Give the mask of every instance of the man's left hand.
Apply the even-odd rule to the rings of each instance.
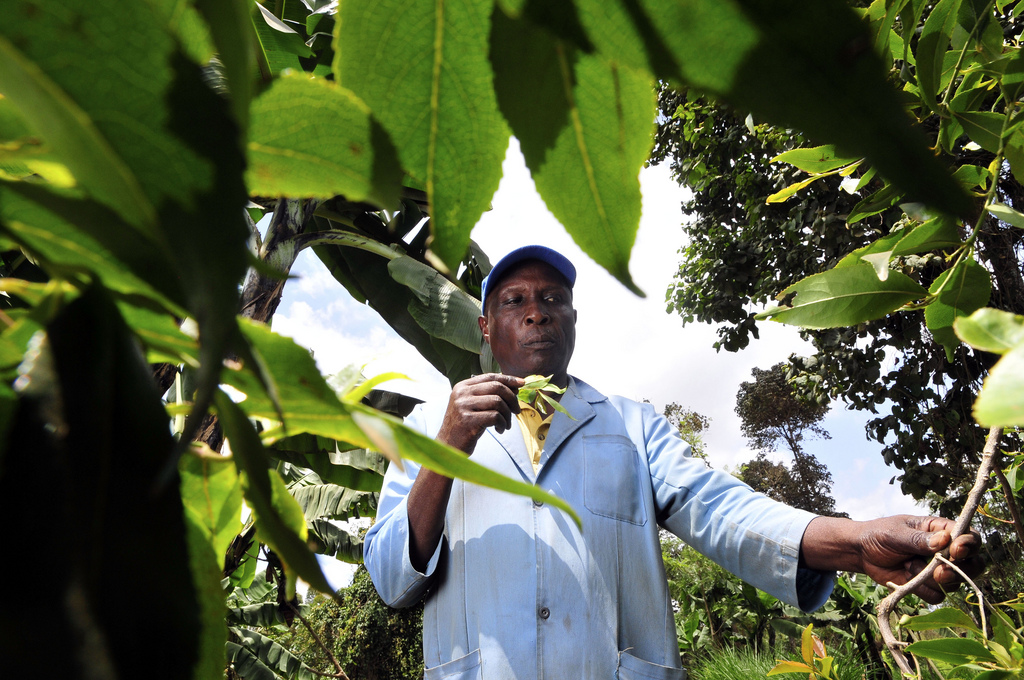
[[[950,540],[954,522],[945,518],[899,515],[863,522],[834,518],[818,517],[808,525],[801,546],[801,563],[813,569],[863,572],[879,583],[905,584],[923,570],[935,553],[948,549],[947,557],[971,579],[984,572],[984,562],[978,554],[981,544],[980,536],[974,531]],[[928,579],[914,593],[930,604],[937,604],[943,600],[947,591],[955,589],[963,579],[948,565],[940,564]]]

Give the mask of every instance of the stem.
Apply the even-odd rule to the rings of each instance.
[[[946,560],[937,553],[930,563],[915,577],[901,586],[889,585],[894,590],[877,605],[877,617],[879,629],[882,637],[901,670],[912,675],[914,671],[900,647],[906,644],[896,639],[892,631],[890,617],[899,601],[931,576],[938,565]],[[964,507],[957,519],[951,534],[951,540],[964,533],[967,529],[987,489],[988,481],[993,469],[997,467],[1000,456],[997,445],[1003,428],[997,426],[990,428],[975,481]]]

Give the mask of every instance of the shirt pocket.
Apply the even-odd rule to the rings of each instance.
[[[583,437],[584,457],[584,504],[592,514],[638,525],[646,524],[646,512],[642,494],[637,450],[631,440],[624,436],[609,434],[605,435],[589,435]]]
[[[464,656],[432,668],[425,669],[424,680],[480,680],[482,676],[480,648]]]
[[[686,680],[687,674],[684,669],[664,666],[645,661],[622,650],[619,654],[619,660],[616,675],[616,680]]]

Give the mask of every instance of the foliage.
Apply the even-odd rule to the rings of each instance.
[[[804,452],[801,444],[805,430],[826,439],[831,437],[818,423],[827,415],[828,406],[800,398],[787,381],[784,364],[779,363],[767,370],[753,368],[754,381],[741,383],[737,396],[736,414],[741,418],[741,430],[754,446],[762,451],[773,451],[783,442],[790,450],[795,458],[791,469],[771,462],[762,454],[741,468],[740,478],[753,488],[790,505],[823,515],[839,516],[831,493],[832,477],[826,467],[812,454]]]
[[[663,414],[679,432],[684,441],[690,444],[692,456],[704,460],[707,465],[707,447],[703,437],[710,426],[710,418],[690,409],[685,408],[674,402],[666,405]]]
[[[792,673],[808,673],[808,680],[839,680],[838,669],[833,667],[834,658],[828,655],[824,645],[819,637],[813,634],[813,624],[809,624],[804,630],[801,645],[801,661],[781,661],[766,674],[769,676]]]
[[[1017,21],[1009,3],[942,3],[934,21],[925,3],[875,2],[861,11],[872,27],[873,44],[910,107],[964,187],[973,192],[975,205],[964,223],[924,210],[886,182],[884,171],[835,146],[768,123],[742,108],[728,110],[693,90],[677,92],[664,86],[660,93],[661,116],[654,160],[671,159],[676,175],[695,192],[684,209],[696,218],[684,227],[691,236],[677,277],[667,296],[684,321],[719,322],[719,347],[737,351],[757,335],[757,320],[749,308],[763,306],[778,294],[782,303],[770,316],[803,326],[818,351],[813,357],[795,358],[789,374],[802,393],[823,403],[836,396],[873,413],[885,403],[892,411],[869,422],[869,434],[883,444],[886,461],[901,468],[903,490],[921,499],[929,488],[948,498],[946,513],[963,501],[958,492],[947,492],[972,477],[985,436],[971,415],[978,389],[994,358],[958,341],[952,322],[983,306],[1024,313],[1021,230],[1012,223],[1017,218],[1002,207],[1021,203],[1017,147],[1021,132],[1008,124],[1000,148],[1000,123],[1016,116]],[[885,313],[920,299],[928,309],[924,315]],[[992,422],[983,398],[976,405],[986,425]],[[1000,373],[1017,375],[1012,356]],[[997,422],[1016,423],[1013,414],[1004,412]],[[926,75],[923,84],[918,79],[920,57]],[[933,75],[942,72],[940,89]]]
[[[356,571],[351,585],[341,591],[337,601],[317,594],[309,603],[309,612],[305,619],[318,637],[326,644],[350,680],[421,678],[423,674],[422,629],[422,605],[402,610],[391,609],[380,600],[366,570],[360,566]],[[281,643],[294,650],[307,666],[323,673],[335,673],[335,668],[323,649],[305,626],[294,620],[287,634],[281,636]]]
[[[23,608],[4,608],[2,643],[20,676],[57,646],[70,660],[66,675],[109,678],[145,672],[152,677],[220,677],[229,653],[236,673],[303,675],[288,654],[242,626],[225,627],[224,590],[253,587],[258,551],[274,573],[274,605],[282,616],[293,609],[296,579],[328,589],[310,546],[357,558],[354,543],[327,529],[329,518],[370,506],[377,465],[354,451],[376,450],[396,463],[406,458],[453,476],[534,497],[573,511],[543,489],[503,479],[363,402],[383,376],[363,381],[354,371],[329,384],[304,348],[266,329],[296,253],[311,246],[354,297],[370,302],[452,380],[479,365],[480,340],[472,329],[473,287],[488,265],[470,242],[470,231],[494,194],[510,130],[518,137],[539,192],[583,250],[631,289],[628,261],[641,209],[637,173],[649,151],[655,78],[686,84],[866,157],[900,192],[954,216],[966,213],[967,197],[910,123],[871,50],[850,49],[871,39],[863,22],[838,0],[799,3],[705,2],[491,2],[275,3],[273,10],[251,0],[143,0],[139,2],[14,0],[0,23],[0,239],[6,309],[0,319],[0,502],[22,553],[40,519],[70,529],[60,559],[27,568],[26,592],[49,592],[45,622],[22,626]],[[43,470],[57,500],[40,510],[32,480]],[[153,639],[176,651],[170,663],[151,664]],[[110,594],[147,592],[145,611]],[[992,391],[998,403],[1014,393],[1012,379]],[[264,240],[252,222],[273,211]],[[978,278],[964,265],[948,286]],[[164,410],[160,394],[173,385],[175,401]],[[967,116],[964,125],[984,128],[988,119]],[[241,619],[267,615],[262,601]],[[241,524],[242,498],[254,514]],[[235,403],[222,384],[246,396]],[[326,479],[352,484],[338,491]]]

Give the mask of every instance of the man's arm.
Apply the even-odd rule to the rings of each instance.
[[[865,573],[881,585],[890,582],[900,585],[907,582],[923,569],[935,553],[948,549],[948,557],[969,576],[974,577],[983,571],[984,565],[977,553],[982,542],[977,532],[966,533],[951,541],[952,521],[942,518],[900,515],[861,522],[843,518],[817,517],[808,524],[801,541],[800,566],[822,571],[848,571]],[[940,565],[930,579],[917,589],[916,594],[927,602],[937,604],[945,598],[945,591],[955,589],[962,579],[946,565]]]
[[[500,433],[511,427],[514,414],[520,412],[515,392],[525,383],[521,378],[500,374],[484,374],[458,383],[453,389],[441,428],[435,439],[467,454],[472,453],[479,438],[487,428],[494,426]],[[447,506],[452,486],[452,479],[422,467],[409,493],[407,507],[410,537],[410,558],[413,566],[420,572],[424,571],[441,538]]]

